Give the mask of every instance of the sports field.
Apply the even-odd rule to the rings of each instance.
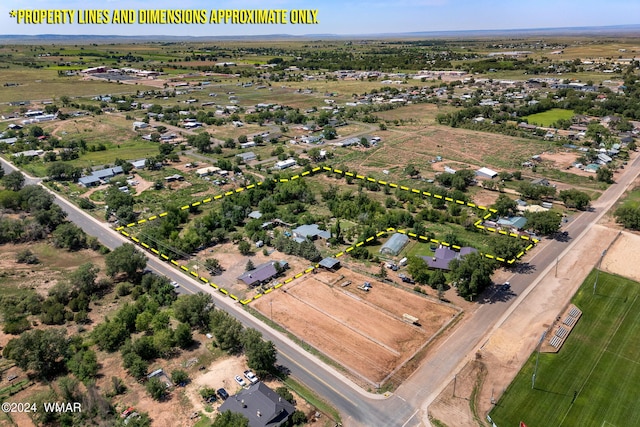
[[[532,390],[532,379],[537,353],[533,353],[490,414],[497,427],[517,426],[521,420],[529,427],[592,426],[640,426],[640,408],[638,404],[638,393],[640,376],[640,284],[614,275],[600,272],[594,296],[593,292],[596,275],[595,269],[587,278],[574,298],[572,302],[583,311],[583,315],[560,351],[556,354],[540,354],[535,386]]]

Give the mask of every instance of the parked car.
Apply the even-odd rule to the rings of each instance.
[[[415,282],[413,279],[401,273],[397,276],[405,283],[414,284]]]
[[[224,388],[221,388],[217,390],[217,392],[218,396],[223,400],[225,400],[229,398],[229,394],[228,393]]]
[[[246,370],[245,372],[244,370],[244,376],[253,384],[257,383],[259,380],[255,374],[250,370]]]
[[[179,289],[179,284],[175,281],[171,281],[170,283],[172,287],[177,289],[178,287]]]
[[[510,282],[506,281],[502,286],[501,284],[500,290],[503,291],[508,291],[510,288]]]
[[[241,386],[243,387],[247,384],[246,383],[242,377],[238,375],[237,374],[234,378],[237,383]]]

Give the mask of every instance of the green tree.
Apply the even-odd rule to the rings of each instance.
[[[495,267],[494,263],[490,260],[477,253],[471,253],[460,259],[455,259],[450,262],[449,267],[451,270],[451,278],[457,285],[457,291],[460,296],[471,300],[481,293],[487,287],[491,285],[491,276]]]
[[[244,239],[238,242],[238,249],[242,255],[247,256],[253,253],[252,252],[251,244]]]
[[[517,203],[513,200],[504,194],[500,194],[497,199],[493,206],[493,208],[497,210],[498,215],[503,216],[511,216],[516,213]]]
[[[151,330],[151,322],[153,318],[153,314],[149,311],[145,311],[137,315],[135,323],[137,332],[146,332]]]
[[[211,315],[210,328],[214,335],[219,346],[223,351],[227,351],[233,353],[239,351],[243,345],[241,340],[243,328],[242,324],[236,319],[223,310],[214,310]]]
[[[602,182],[604,182],[610,184],[614,183],[613,176],[613,170],[608,167],[604,166],[606,167],[601,167],[597,170],[596,177],[597,181]]]
[[[214,421],[211,425],[211,427],[249,427],[249,420],[245,416],[239,413],[232,412],[228,410],[217,415]]]
[[[215,275],[220,274],[223,270],[223,269],[218,259],[214,258],[209,258],[205,260],[205,266],[211,273]]]
[[[430,277],[429,280],[429,286],[433,289],[439,289],[439,287],[443,287],[446,283],[446,278],[442,270],[437,269]]]
[[[560,191],[559,196],[561,200],[562,200],[566,207],[573,208],[580,210],[584,210],[589,207],[590,201],[590,197],[587,193],[574,189]]]
[[[72,287],[79,293],[83,293],[87,295],[92,295],[96,289],[96,281],[100,268],[89,262],[81,265],[73,272],[69,275],[69,281]]]
[[[614,215],[617,222],[622,224],[626,228],[634,230],[640,230],[640,209],[629,206],[621,206],[615,211]]]
[[[173,304],[174,315],[178,321],[189,324],[192,327],[196,327],[204,331],[208,326],[210,312],[214,309],[211,295],[207,293],[199,292],[200,293],[183,296],[177,299]]]
[[[326,140],[332,140],[337,138],[337,132],[335,128],[331,126],[325,126],[323,130],[323,135]]]
[[[144,254],[136,250],[135,246],[131,244],[123,244],[106,255],[105,259],[106,269],[106,274],[113,278],[119,273],[124,273],[127,277],[132,278],[138,277],[140,272],[146,267],[147,260]]]
[[[380,269],[378,275],[378,277],[382,279],[382,280],[386,279],[388,275],[387,270],[384,263],[381,263],[380,265]]]
[[[171,378],[171,379],[173,383],[178,385],[183,384],[185,384],[189,382],[189,377],[187,373],[183,370],[175,369],[177,370],[172,371]]]
[[[4,187],[15,192],[19,191],[23,187],[25,179],[24,175],[19,171],[13,171],[3,177]]]
[[[74,353],[68,361],[67,366],[70,371],[74,373],[77,378],[84,382],[88,381],[96,377],[99,369],[99,365],[97,361],[96,353],[92,350],[88,349],[84,349]]]
[[[249,271],[255,269],[255,267],[253,261],[250,259],[246,262],[245,271]]]
[[[28,264],[37,264],[40,262],[37,256],[32,252],[28,249],[24,249],[19,252],[16,256],[16,261],[17,263]]]
[[[37,329],[25,332],[18,338],[11,339],[6,345],[3,350],[3,356],[14,361],[18,367],[24,370],[32,371],[40,378],[51,378],[65,371],[64,361],[66,357],[69,344],[65,329]]]
[[[413,256],[408,258],[408,264],[407,268],[409,273],[415,282],[420,284],[425,285],[429,284],[429,277],[428,266],[425,261],[421,257]]]
[[[147,381],[145,387],[150,396],[155,400],[159,401],[164,399],[167,394],[167,389],[166,384],[162,382],[159,378],[153,377]]]
[[[543,235],[550,235],[555,233],[560,229],[562,216],[556,211],[548,210],[550,211],[534,212],[530,212],[526,214],[527,222],[527,229],[533,230],[536,233]]]
[[[281,386],[277,388],[276,388],[275,392],[283,399],[294,405],[295,405],[295,399],[293,395],[290,391],[286,386]]]
[[[86,247],[86,235],[83,230],[72,223],[65,223],[58,226],[52,235],[54,245],[61,248],[65,248],[71,251],[75,251]]]
[[[175,342],[178,347],[185,349],[191,346],[193,342],[193,338],[191,328],[188,324],[184,323],[180,323],[176,328],[174,334]]]
[[[119,349],[124,343],[126,339],[130,336],[129,332],[122,321],[111,321],[107,319],[106,321],[96,326],[92,332],[91,335],[99,349],[109,352],[113,352]]]

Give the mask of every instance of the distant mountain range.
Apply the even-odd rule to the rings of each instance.
[[[283,34],[219,36],[182,36],[160,35],[125,36],[113,35],[70,35],[52,34],[30,35],[0,35],[0,43],[27,43],[98,42],[105,43],[112,42],[116,43],[131,42],[194,42],[224,40],[308,40],[341,39],[347,40],[358,39],[420,38],[458,38],[518,36],[587,36],[591,35],[602,36],[640,36],[640,23],[631,25],[597,26],[573,27],[515,29],[481,30],[425,31],[421,32],[386,33],[356,34],[343,35],[337,34],[315,34],[297,35]]]

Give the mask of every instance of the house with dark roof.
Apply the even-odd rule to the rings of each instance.
[[[468,247],[462,247],[459,252],[457,252],[449,247],[440,246],[442,247],[437,248],[433,257],[422,256],[423,260],[427,263],[428,267],[433,269],[450,270],[449,263],[455,259],[459,259],[471,253],[477,252],[476,248]]]
[[[254,287],[267,282],[278,275],[278,271],[287,267],[289,264],[284,261],[270,261],[259,265],[252,270],[245,272],[238,277],[238,280],[248,286]],[[276,268],[276,263],[279,263],[280,269]]]
[[[286,422],[295,411],[295,407],[286,400],[281,398],[277,393],[261,382],[253,384],[227,399],[219,408],[220,413],[228,411],[241,414],[249,420],[249,427],[278,427],[286,423]]]

